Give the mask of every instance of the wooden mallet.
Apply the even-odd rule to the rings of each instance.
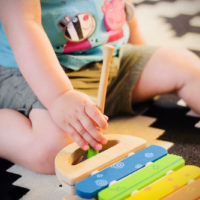
[[[102,69],[101,73],[99,86],[97,100],[97,106],[100,110],[103,114],[104,112],[105,102],[107,89],[108,79],[109,75],[110,67],[111,62],[114,49],[113,45],[107,44],[103,46],[103,62]],[[95,150],[90,146],[89,150],[88,151],[87,158],[89,158],[97,154],[99,152]]]

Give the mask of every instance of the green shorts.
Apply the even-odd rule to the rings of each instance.
[[[105,114],[110,117],[121,114],[137,114],[138,111],[132,106],[132,92],[135,85],[146,63],[150,58],[156,49],[156,47],[148,46],[137,46],[128,44],[123,46],[119,52],[119,57],[113,57],[110,70],[108,87],[107,92],[105,108]],[[9,68],[0,66],[0,108],[8,108],[12,109],[17,110],[28,116],[32,108],[45,108],[34,94],[31,89],[26,82],[23,77],[19,70],[15,68]],[[71,81],[74,88],[87,94],[93,99],[97,97],[98,88],[99,84],[102,62],[94,62],[96,63],[91,63],[85,66],[79,71],[75,71],[65,70]]]

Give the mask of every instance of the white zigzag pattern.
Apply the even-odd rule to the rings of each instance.
[[[168,24],[160,17],[175,17],[180,14],[194,15],[200,11],[200,0],[180,0],[175,2],[162,2],[152,5],[147,5],[143,4],[138,6],[136,10],[136,14],[138,18],[140,30],[148,43],[154,45],[162,45],[166,44],[173,45],[183,46],[191,49],[200,51],[200,33],[190,33],[190,32],[186,34],[182,37],[175,37],[175,31],[171,29],[170,24]],[[194,17],[190,22],[191,25],[200,26],[200,17]]]

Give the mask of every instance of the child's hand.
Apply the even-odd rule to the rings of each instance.
[[[100,131],[100,128],[105,129],[108,127],[107,121],[107,117],[100,112],[99,110],[89,98],[88,96],[83,93],[79,92],[75,90],[70,90],[58,98],[56,100],[49,109],[49,111],[53,119],[59,127],[68,133],[83,150],[88,150],[89,146],[87,145],[90,144],[94,149],[99,150],[103,147],[101,145],[106,143],[106,139]]]

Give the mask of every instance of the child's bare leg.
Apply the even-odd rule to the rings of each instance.
[[[72,141],[70,137],[65,133],[58,128],[52,121],[47,111],[43,109],[33,109],[30,113],[30,119],[29,119],[20,113],[16,111],[7,109],[1,109],[0,112],[0,157],[2,157],[12,161],[13,162],[21,165],[34,171],[42,173],[54,173],[54,159],[59,150],[68,144]]]
[[[185,49],[176,47],[162,47],[156,51],[146,65],[133,91],[133,102],[138,102],[146,100],[156,95],[172,92],[176,92],[180,97],[184,99],[188,106],[198,113],[200,113],[200,59],[196,55],[189,51]]]

